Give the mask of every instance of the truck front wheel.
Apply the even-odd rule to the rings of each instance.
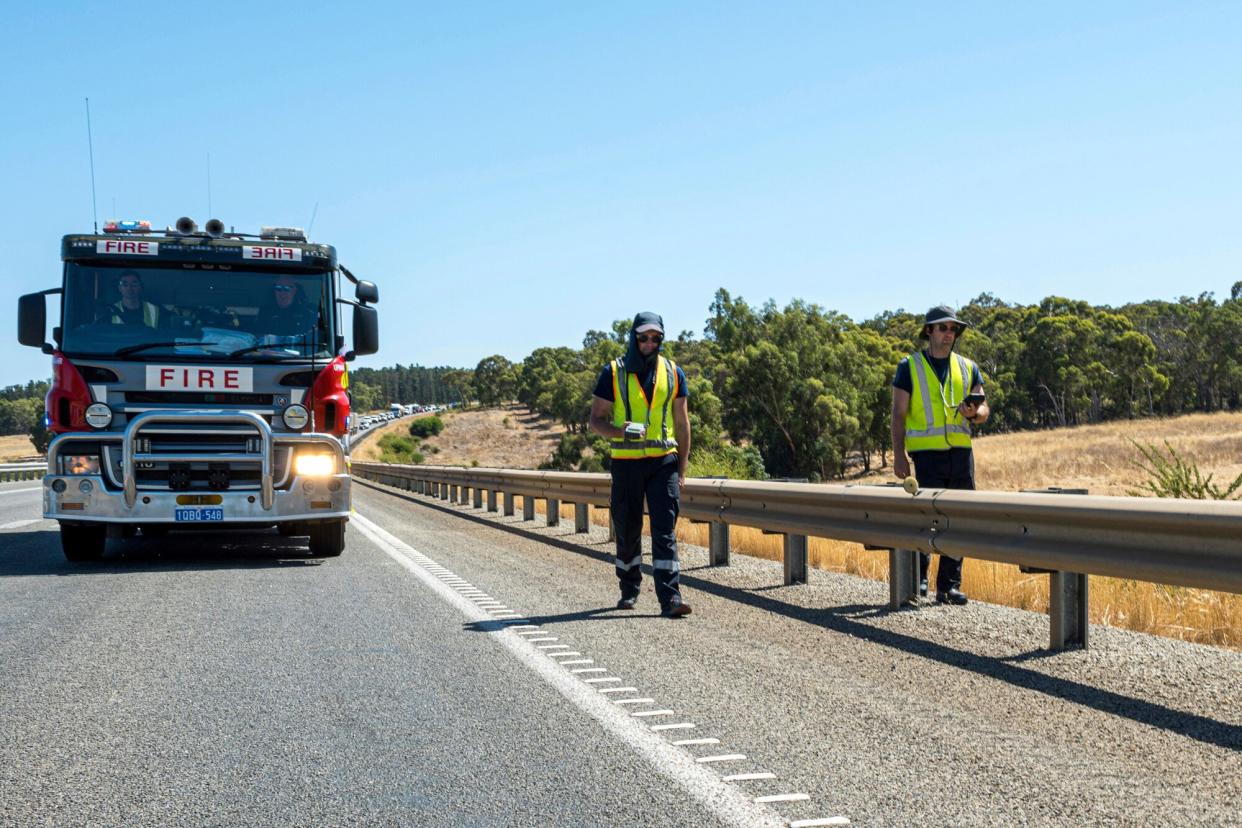
[[[345,546],[345,521],[341,519],[309,526],[310,553],[312,557],[322,558],[340,556]]]
[[[103,525],[67,525],[61,524],[60,532],[63,554],[68,561],[77,563],[97,561],[102,558],[106,545],[107,527]]]

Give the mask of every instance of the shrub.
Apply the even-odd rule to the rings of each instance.
[[[1148,474],[1148,480],[1142,484],[1142,490],[1127,492],[1133,496],[1142,495],[1144,490],[1158,497],[1211,500],[1231,500],[1242,486],[1242,473],[1223,489],[1212,481],[1213,475],[1203,476],[1195,462],[1184,458],[1165,440],[1164,446],[1167,457],[1153,444],[1144,445],[1131,440],[1142,456],[1143,460],[1134,460],[1133,465]]]
[[[764,468],[763,459],[758,449],[754,445],[742,447],[727,443],[723,443],[716,446],[695,448],[692,452],[687,472],[689,477],[724,477],[732,479],[762,480],[767,477]]]
[[[389,434],[381,437],[378,444],[381,450],[380,462],[402,464],[420,464],[424,462],[424,455],[415,449],[414,443],[410,439],[393,434]]]
[[[409,434],[413,437],[421,439],[438,435],[443,431],[444,423],[442,419],[438,416],[434,416],[416,419],[409,424],[408,428]]]

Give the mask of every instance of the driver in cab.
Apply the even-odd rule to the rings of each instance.
[[[136,271],[125,271],[120,276],[118,282],[119,300],[109,307],[111,324],[160,328],[161,310],[159,306],[143,299],[143,284],[141,276]]]

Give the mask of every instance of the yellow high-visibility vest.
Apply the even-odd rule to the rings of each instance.
[[[970,426],[957,409],[970,390],[968,386],[976,368],[972,361],[956,353],[950,355],[949,368],[945,383],[941,384],[932,366],[922,351],[909,355],[909,363],[912,380],[911,398],[905,421],[905,447],[907,451],[947,450],[954,447],[971,448],[971,435]]]
[[[678,384],[676,365],[670,360],[661,356],[657,359],[652,398],[648,400],[639,378],[624,368],[624,356],[611,363],[614,398],[612,424],[622,429],[627,421],[646,424],[646,437],[636,440],[616,438],[611,440],[610,451],[612,459],[638,459],[650,457],[662,457],[677,452],[677,444],[671,410],[672,400],[677,396]]]
[[[143,301],[143,324],[148,327],[157,328],[159,319],[159,310],[158,306],[152,303]],[[124,310],[123,303],[119,301],[112,306],[115,311],[111,320],[113,324],[123,324],[123,319],[121,315]]]

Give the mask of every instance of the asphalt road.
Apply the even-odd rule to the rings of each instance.
[[[337,560],[307,561],[299,542],[268,532],[249,535],[175,534],[166,539],[112,542],[103,564],[77,567],[62,560],[55,523],[40,521],[35,483],[0,484],[0,825],[809,825],[847,818],[857,825],[1242,824],[1242,654],[1098,628],[1088,653],[1048,654],[1046,618],[988,605],[888,613],[884,585],[817,571],[808,585],[782,588],[778,565],[737,556],[727,569],[707,569],[700,550],[685,550],[685,593],[696,612],[683,620],[661,619],[648,580],[637,612],[611,610],[617,592],[602,532],[588,537],[359,483],[346,553]]]

